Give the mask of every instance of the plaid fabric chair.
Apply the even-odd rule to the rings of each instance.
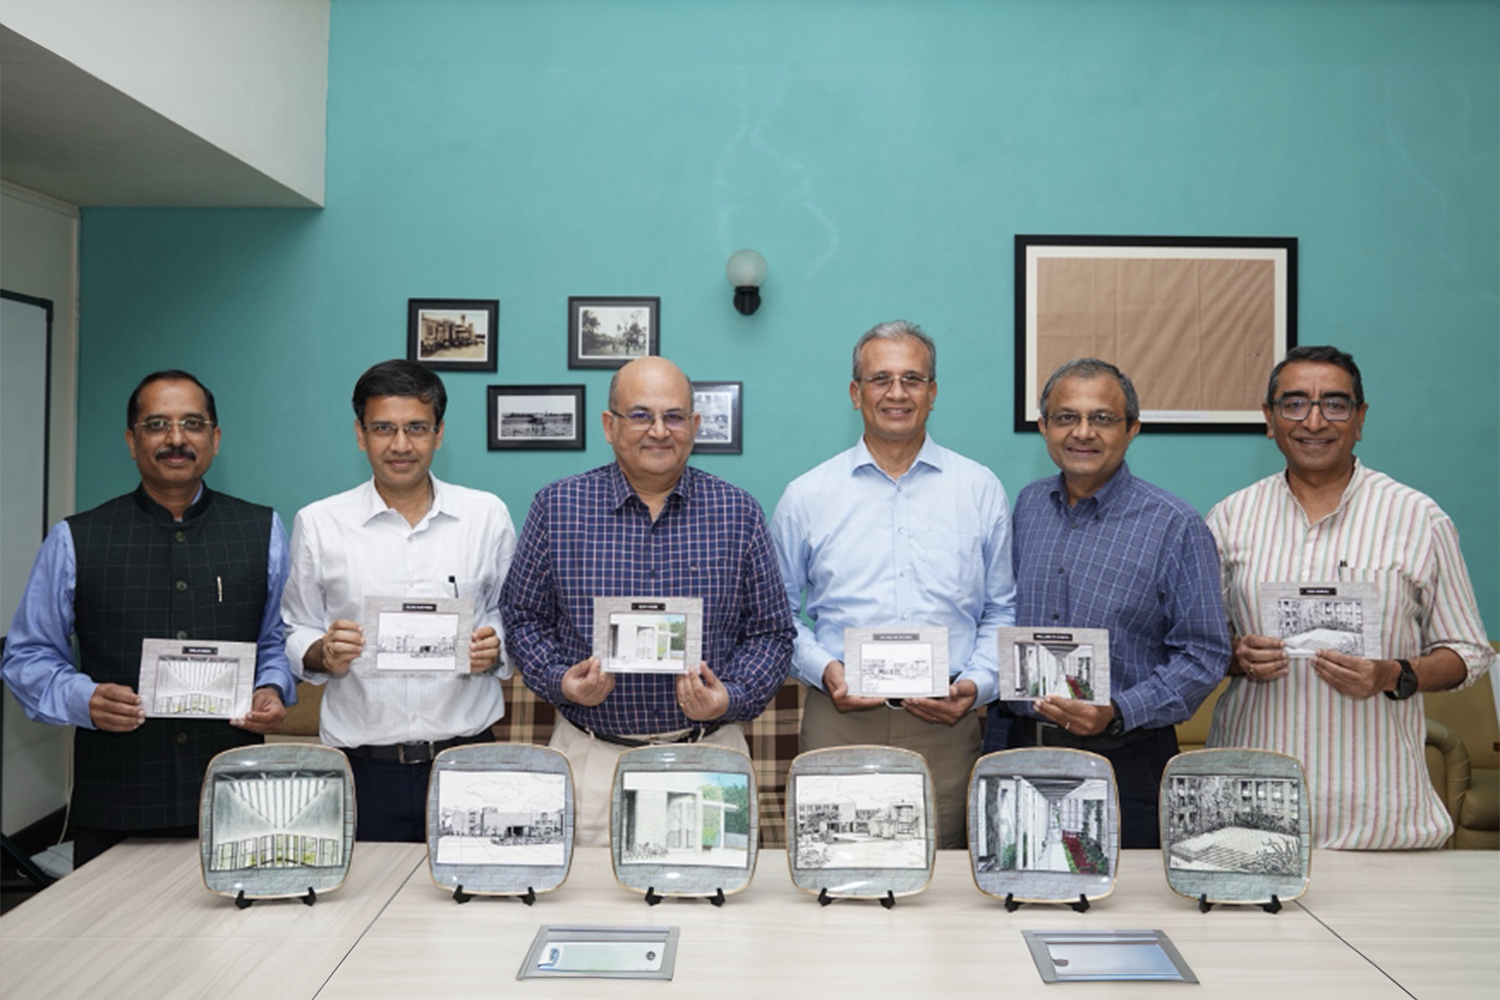
[[[786,843],[786,777],[791,762],[798,752],[798,734],[805,690],[799,683],[789,680],[784,683],[761,716],[746,726],[746,736],[753,762],[759,796],[760,824],[760,842],[763,847],[784,847]],[[492,728],[498,742],[526,742],[545,746],[549,743],[556,716],[554,707],[531,693],[518,674],[502,681],[507,715]]]

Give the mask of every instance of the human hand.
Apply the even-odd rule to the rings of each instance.
[[[129,686],[105,683],[97,685],[89,703],[90,718],[96,728],[111,732],[129,732],[135,730],[145,721],[146,713],[139,697]]]
[[[561,683],[562,694],[569,701],[580,706],[591,707],[601,703],[615,687],[615,674],[603,671],[599,657],[590,657],[569,667],[563,676]]]
[[[279,730],[286,716],[286,709],[279,691],[275,688],[269,686],[256,689],[253,695],[251,710],[243,717],[231,720],[231,725],[261,734],[275,732]]]
[[[977,698],[977,685],[971,680],[964,679],[950,685],[948,696],[941,698],[905,698],[902,703],[905,710],[925,722],[953,726],[971,710]]]
[[[1090,736],[1102,733],[1114,718],[1114,708],[1112,704],[1097,705],[1070,698],[1065,698],[1055,695],[1050,695],[1033,702],[1033,707],[1040,715],[1062,727],[1075,736]]]
[[[470,673],[481,673],[493,667],[499,659],[501,648],[500,638],[494,628],[488,626],[472,632],[469,650]]]
[[[1284,642],[1278,638],[1260,635],[1243,635],[1234,640],[1231,667],[1251,680],[1262,682],[1277,680],[1287,675],[1290,668],[1290,659],[1285,652]]]
[[[1374,660],[1350,655],[1331,650],[1321,650],[1311,660],[1312,669],[1325,682],[1338,691],[1352,698],[1365,699],[1392,687],[1400,672],[1400,665],[1390,660]]]
[[[705,662],[676,677],[676,690],[679,707],[690,720],[706,722],[722,717],[729,710],[729,696],[727,690]]]
[[[364,647],[362,628],[358,623],[345,619],[339,619],[334,622],[320,642],[319,659],[322,670],[333,675],[342,675],[348,672],[353,661],[362,654]]]
[[[844,663],[835,660],[829,662],[825,668],[823,679],[823,688],[838,711],[845,712],[867,709],[880,706],[884,703],[883,699],[850,696],[846,680]]]

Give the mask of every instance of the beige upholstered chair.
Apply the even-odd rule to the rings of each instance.
[[[1476,684],[1460,691],[1430,693],[1423,696],[1428,723],[1427,756],[1434,783],[1453,817],[1456,832],[1450,846],[1460,849],[1500,849],[1500,729],[1496,717],[1492,686],[1492,673],[1485,674]]]

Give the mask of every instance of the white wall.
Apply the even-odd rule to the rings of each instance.
[[[5,0],[0,15],[7,26],[321,206],[324,196],[329,0]]]
[[[49,524],[73,512],[76,461],[77,253],[79,214],[76,208],[8,184],[0,183],[0,288],[53,302],[51,408],[48,509]],[[29,722],[8,692],[4,698],[3,798],[0,802],[0,829],[10,834],[65,805],[71,730]],[[14,608],[0,608],[6,630]]]

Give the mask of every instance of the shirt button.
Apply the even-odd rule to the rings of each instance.
[[[174,739],[178,745],[184,745],[188,742],[188,737],[186,733],[179,732]]]
[[[186,640],[188,637],[188,633],[184,630],[178,630],[175,637],[179,640]]]
[[[180,592],[186,591],[188,588],[187,582],[182,580],[178,580],[175,585],[175,589]]]
[[[1065,568],[1059,566],[1058,571],[1057,571],[1059,575],[1061,575],[1065,573]]]
[[[904,535],[904,528],[898,528],[897,530],[897,534],[900,535]]]
[[[185,531],[179,530],[175,532],[175,540],[178,542],[184,542],[186,537]]]

